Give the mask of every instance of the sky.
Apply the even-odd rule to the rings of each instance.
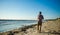
[[[20,21],[20,19],[33,20],[37,19],[37,17],[39,13],[39,11],[41,11],[43,16],[44,16],[44,19],[52,19],[60,17],[60,0],[0,0],[0,19],[19,19]]]

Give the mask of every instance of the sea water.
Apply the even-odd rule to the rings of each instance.
[[[12,30],[18,28],[22,27],[23,25],[27,25],[36,24],[38,22],[35,20],[12,20],[14,21],[10,20],[5,21],[7,20],[2,21],[4,20],[0,20],[0,32],[4,32]]]

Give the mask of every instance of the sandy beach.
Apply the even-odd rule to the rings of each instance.
[[[7,35],[11,34],[12,31],[12,34],[17,35],[60,35],[60,18],[57,19],[52,20],[48,20],[42,24],[42,32],[40,33],[37,32],[37,24],[32,25],[28,26],[26,26],[16,29],[6,32],[0,33],[0,35]]]

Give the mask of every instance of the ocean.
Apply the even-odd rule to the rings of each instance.
[[[26,25],[37,24],[37,20],[0,20],[0,32],[4,32],[8,31],[19,28],[23,26],[24,25]]]

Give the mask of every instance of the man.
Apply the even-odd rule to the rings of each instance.
[[[41,11],[40,13],[39,11],[38,20],[38,27],[37,28],[39,32],[41,32],[42,22],[42,21],[44,18]]]

